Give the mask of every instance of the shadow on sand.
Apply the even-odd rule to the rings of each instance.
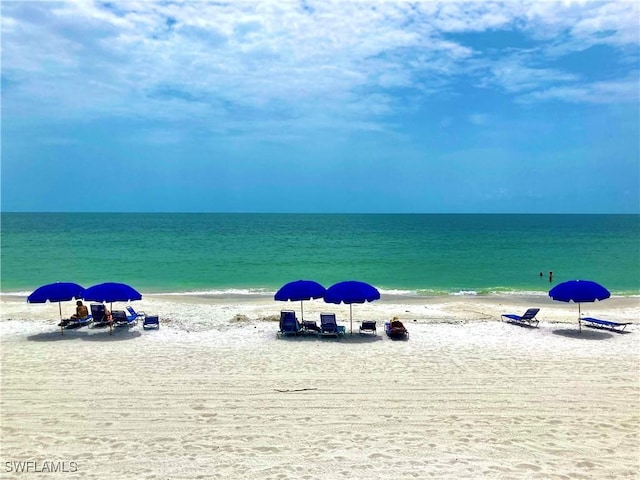
[[[343,343],[362,344],[371,343],[383,340],[383,336],[379,335],[368,334],[362,335],[354,331],[353,335],[347,332],[345,335],[339,337],[339,342]],[[319,340],[324,341],[330,341],[335,340],[335,337],[329,337],[319,337]]]
[[[390,339],[389,340],[397,342],[404,342],[409,340],[409,336],[405,335],[406,336],[391,336],[393,337],[386,336]]]
[[[137,338],[141,336],[141,332],[138,330],[129,330],[126,328],[114,328],[111,336],[109,333],[109,328],[101,332],[93,333],[89,335],[82,337],[82,340],[88,341],[101,342],[109,342],[125,340],[131,340]]]
[[[115,328],[111,336],[108,328],[101,330],[96,329],[88,330],[84,328],[82,329],[75,329],[69,330],[65,329],[64,334],[61,334],[59,329],[54,331],[38,333],[27,337],[28,341],[44,342],[65,341],[80,339],[86,341],[108,341],[127,340],[139,337],[141,335],[140,331]]]
[[[521,322],[507,321],[504,322],[510,324],[508,325],[513,325],[518,327],[530,330],[537,330],[539,327],[537,325],[533,325]]]
[[[27,340],[30,341],[42,342],[55,341],[74,340],[86,336],[87,334],[86,330],[65,330],[64,334],[61,334],[59,327],[57,330],[53,330],[48,332],[44,332],[28,336],[27,335]]]
[[[553,334],[563,336],[569,338],[581,339],[586,340],[602,340],[613,337],[612,333],[602,332],[603,331],[585,330],[580,331],[577,329],[559,329],[551,331]]]
[[[334,336],[309,335],[289,336],[282,336],[278,337],[278,340],[295,342],[307,342],[311,341],[316,342],[316,341],[327,342],[338,341],[341,343],[351,343],[355,344],[366,343],[371,343],[379,341],[383,339],[380,335],[371,335],[373,334],[362,335],[355,333],[352,335],[347,333],[338,337]]]

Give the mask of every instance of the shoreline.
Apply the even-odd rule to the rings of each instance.
[[[280,310],[294,310],[299,318],[318,321],[320,313],[335,313],[340,324],[356,325],[362,320],[376,320],[380,325],[396,316],[403,322],[433,324],[501,321],[501,315],[509,313],[522,314],[527,309],[533,307],[541,308],[538,317],[541,323],[577,324],[578,305],[574,303],[557,302],[544,295],[430,296],[382,295],[380,300],[369,303],[348,305],[342,304],[329,304],[319,300],[300,302],[279,302],[266,295],[144,295],[142,300],[130,303],[136,310],[159,316],[162,322],[178,330],[209,330],[241,321],[247,323],[278,322]],[[58,323],[60,317],[58,303],[28,304],[25,297],[0,294],[0,324],[12,320],[39,327],[50,327]],[[640,297],[621,297],[613,296],[607,300],[579,305],[582,316],[600,318],[618,322],[637,322],[640,317]],[[67,318],[73,312],[74,302],[62,302],[62,317]],[[125,303],[110,304],[111,309],[124,309]]]
[[[398,288],[378,288],[382,297],[391,298],[414,298],[418,299],[448,297],[460,297],[529,296],[536,297],[548,295],[548,290],[520,290],[503,287],[499,288],[487,288],[480,289],[459,289],[449,290]],[[278,289],[269,287],[221,287],[215,288],[165,291],[153,291],[139,290],[143,296],[156,297],[180,297],[235,298],[240,299],[248,297],[267,298],[272,298]],[[23,290],[17,289],[0,291],[0,298],[27,297],[33,290]],[[635,297],[640,298],[640,290],[627,291],[611,291],[612,297]]]

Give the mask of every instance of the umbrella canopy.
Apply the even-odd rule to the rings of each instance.
[[[320,284],[311,280],[296,280],[288,283],[282,286],[275,294],[274,299],[280,301],[298,301],[314,299],[323,297],[326,291],[326,289]]]
[[[83,298],[85,290],[83,287],[75,283],[69,282],[58,282],[45,285],[39,287],[27,297],[27,303],[46,303],[47,301],[59,303],[59,309],[60,317],[62,320],[61,307],[60,302]]]
[[[282,286],[276,293],[274,297],[276,301],[301,301],[301,320],[303,320],[303,301],[313,299],[322,298],[327,290],[320,284],[311,280],[296,280],[288,283]]]
[[[351,333],[353,333],[352,322],[352,304],[369,302],[380,299],[380,292],[374,287],[368,283],[352,280],[337,283],[328,288],[324,296],[325,302],[337,304],[344,303],[350,305],[350,325]]]
[[[139,292],[129,285],[122,283],[107,282],[87,288],[84,292],[84,300],[103,302],[126,302],[135,300],[139,300],[143,297]]]
[[[61,333],[63,333],[62,321],[61,304],[62,301],[68,301],[74,299],[79,299],[83,298],[85,290],[82,286],[72,282],[55,282],[57,283],[47,284],[39,287],[27,297],[27,303],[35,303],[58,302],[60,319]]]
[[[557,285],[549,291],[549,295],[553,300],[567,302],[573,302],[578,303],[579,311],[579,328],[581,331],[580,312],[580,303],[600,301],[610,297],[610,292],[603,286],[593,281],[585,280],[570,280]]]
[[[85,290],[83,287],[75,283],[69,282],[57,282],[39,287],[26,298],[29,303],[45,303],[48,301],[55,302],[68,301],[73,299],[82,298]]]

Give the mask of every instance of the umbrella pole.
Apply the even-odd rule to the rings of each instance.
[[[303,323],[304,319],[303,306],[303,302],[301,299],[301,320]]]
[[[578,319],[579,327],[579,332],[581,332],[581,312],[580,303],[578,303],[579,309],[579,315]]]
[[[61,304],[61,302],[57,302],[59,303],[59,311],[61,327],[61,335],[65,334],[64,333],[64,326],[62,324]]]
[[[350,332],[351,336],[353,334],[352,321],[352,304],[348,304],[350,305]]]

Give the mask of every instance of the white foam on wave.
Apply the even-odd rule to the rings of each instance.
[[[26,300],[27,297],[34,292],[28,291],[20,291],[18,292],[0,292],[0,296],[15,297],[22,297]]]
[[[435,297],[453,295],[477,295],[478,293],[472,290],[466,291],[462,290],[457,292],[451,292],[447,290],[437,289],[405,289],[383,288],[377,288],[382,295],[404,297]]]
[[[495,287],[484,290],[462,290],[450,292],[432,289],[416,289],[382,288],[378,289],[382,296],[388,299],[399,298],[405,298],[410,299],[430,297],[480,297],[493,296],[516,297],[544,297],[548,296],[548,291],[518,290],[511,290],[500,287]],[[274,289],[259,287],[253,288],[217,288],[194,290],[157,292],[141,292],[144,299],[157,299],[163,297],[174,297],[178,299],[185,299],[192,297],[227,299],[231,300],[240,298],[260,300],[274,296],[276,292]],[[26,299],[33,292],[27,291],[17,291],[15,292],[0,292],[0,297],[12,302],[17,301],[27,303]],[[640,298],[640,295],[620,294],[612,291],[612,297]]]
[[[535,291],[515,290],[500,290],[498,291],[492,291],[491,294],[496,294],[510,296],[547,296],[548,292]]]
[[[379,291],[381,295],[391,295],[406,296],[410,296],[419,295],[418,290],[396,289],[385,289],[379,288],[378,291]]]
[[[147,293],[142,295],[155,296],[218,296],[222,297],[227,296],[272,296],[276,293],[275,290],[264,288],[224,288],[220,289],[193,290],[187,291],[159,292]]]

